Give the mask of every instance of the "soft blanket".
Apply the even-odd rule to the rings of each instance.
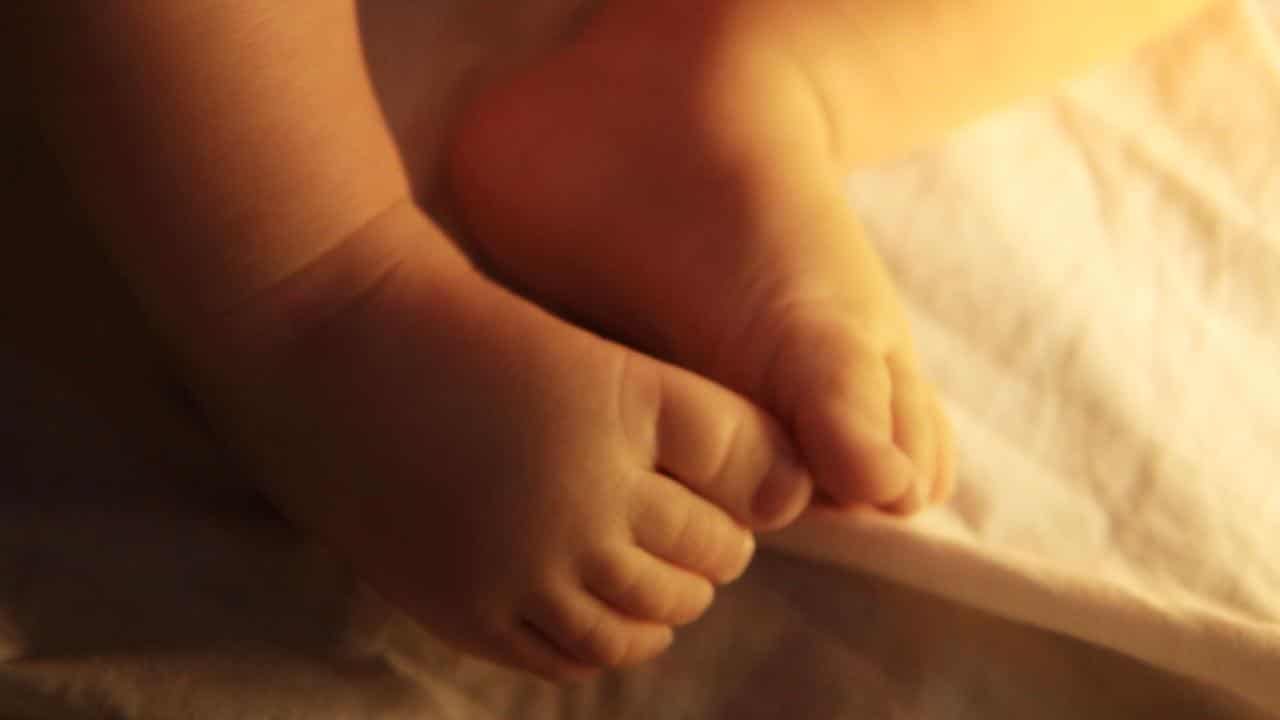
[[[1191,26],[1050,96],[1027,101],[909,158],[854,177],[849,194],[902,285],[926,361],[957,424],[961,489],[953,504],[906,524],[865,515],[816,515],[776,538],[744,579],[723,592],[709,616],[683,633],[670,654],[651,666],[566,691],[457,656],[366,592],[340,563],[296,534],[209,453],[156,450],[151,438],[129,438],[15,352],[0,355],[0,718],[918,718],[1280,718],[1280,61],[1270,4],[1240,0],[1222,3]]]

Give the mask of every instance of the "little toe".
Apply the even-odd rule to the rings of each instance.
[[[898,501],[910,493],[915,481],[916,470],[910,459],[877,428],[870,426],[853,405],[837,397],[817,402],[799,412],[796,417],[796,433],[805,438],[803,446],[818,479],[821,490],[832,503],[843,507],[862,505],[885,506]]]
[[[636,619],[678,626],[693,622],[707,610],[714,598],[714,588],[706,578],[670,564],[639,548],[621,550],[587,563],[583,577],[587,589],[613,608]]]
[[[627,667],[648,661],[665,651],[673,643],[674,633],[669,625],[636,620],[623,615],[582,589],[561,592],[531,605],[525,617],[538,631],[579,664],[611,668]]]
[[[631,525],[636,545],[661,559],[704,577],[714,583],[721,584],[733,581],[743,573],[754,553],[755,545],[753,536],[722,510],[671,479],[656,473],[636,502]]]
[[[894,385],[893,396],[893,443],[910,458],[914,468],[914,481],[912,489],[900,499],[886,508],[893,512],[911,514],[922,510],[933,495],[938,458],[937,419],[932,391],[920,377],[910,361],[891,356],[889,363]]]
[[[820,490],[828,500],[840,506],[889,504],[906,494],[913,481],[909,460],[893,445],[892,379],[876,343],[867,338],[840,308],[823,305],[795,308],[773,334],[777,346],[762,376],[761,397],[786,423]]]
[[[955,465],[956,461],[954,433],[951,423],[935,394],[934,403],[934,414],[937,430],[937,462],[936,479],[930,501],[934,504],[943,504],[950,500],[955,491]]]
[[[665,380],[656,436],[658,469],[674,477],[690,489],[725,510],[747,526],[757,530],[776,529],[790,523],[806,508],[812,492],[811,476],[797,458],[786,435],[769,416],[739,396],[690,373],[679,370]]]

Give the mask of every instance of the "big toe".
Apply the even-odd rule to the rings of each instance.
[[[770,530],[784,526],[794,520],[808,504],[812,491],[812,476],[791,445],[789,437],[767,413],[735,393],[694,374],[671,366],[661,365],[640,386],[651,383],[658,397],[638,404],[657,410],[648,424],[656,469],[675,479],[752,530]]]
[[[940,412],[933,390],[923,378],[912,355],[895,354],[888,357],[887,366],[893,379],[892,420],[894,444],[909,457],[915,470],[915,482],[910,490],[888,508],[893,511],[908,514],[920,511],[933,501],[940,485],[939,473],[940,467],[939,455],[943,448],[940,436]]]
[[[776,334],[779,345],[758,391],[791,432],[804,459],[812,469],[818,489],[835,505],[869,505],[912,513],[928,498],[933,484],[921,480],[932,476],[936,463],[935,423],[928,393],[903,372],[895,372],[882,345],[841,314],[825,311],[794,315],[785,328]]]

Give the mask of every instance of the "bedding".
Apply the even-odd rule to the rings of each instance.
[[[1231,0],[1137,54],[960,131],[942,144],[851,178],[849,195],[901,285],[925,360],[957,427],[960,492],[951,504],[907,523],[864,514],[813,514],[792,530],[770,537],[752,569],[657,663],[566,691],[462,656],[441,646],[362,587],[338,561],[290,529],[211,452],[148,451],[16,350],[0,349],[0,640],[0,718],[712,718],[1167,718],[1280,719],[1280,55],[1275,2]]]

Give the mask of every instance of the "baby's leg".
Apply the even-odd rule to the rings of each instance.
[[[650,4],[625,1],[608,4],[577,42],[481,100],[459,133],[453,165],[454,189],[476,245],[496,274],[556,309],[736,388],[772,411],[786,425],[825,493],[839,504],[867,503],[910,512],[948,496],[952,473],[948,428],[920,371],[903,315],[885,271],[846,206],[841,174],[826,153],[826,122],[803,73],[775,43],[744,42],[721,17],[689,17],[686,24],[656,21]]]
[[[469,651],[553,677],[577,678],[597,667],[630,665],[651,658],[671,643],[673,627],[692,621],[708,607],[715,587],[741,574],[754,548],[749,529],[775,527],[796,517],[808,500],[806,474],[789,456],[785,439],[765,414],[717,385],[571,327],[467,269],[440,273],[441,246],[425,219],[407,207],[375,223],[363,232],[405,240],[395,273],[251,374],[222,378],[206,397],[219,421],[289,517],[334,544],[374,586],[438,634]],[[270,327],[294,305],[292,288],[254,305],[250,326]],[[319,265],[290,282],[298,287],[333,270]]]
[[[289,517],[323,537],[372,584],[442,636],[487,656],[560,678],[643,660],[664,649],[675,627],[704,611],[714,587],[740,574],[754,547],[749,530],[787,523],[808,503],[809,481],[766,414],[720,386],[574,328],[483,278],[415,206],[360,62],[354,9],[349,0],[314,0],[285,13],[250,0],[174,3],[158,1],[101,5],[30,3],[50,34],[40,46],[48,124],[83,198],[141,302],[176,350],[217,431]]]
[[[454,145],[452,182],[473,236],[497,273],[547,303],[740,389],[773,410],[791,430],[827,493],[842,502],[869,502],[909,510],[946,497],[952,484],[950,434],[916,359],[905,321],[887,276],[848,209],[841,184],[849,167],[902,151],[996,105],[1035,89],[1100,56],[1117,51],[1195,10],[1204,0],[1065,3],[820,0],[801,4],[779,0],[715,0],[708,2],[610,0],[573,43],[484,95],[462,125]]]
[[[1053,84],[1103,61],[1115,59],[1209,6],[1210,0],[908,0],[890,3],[880,0],[816,0],[801,7],[783,0],[720,0],[743,18],[742,32],[789,42],[797,62],[803,66],[826,111],[831,156],[844,168],[865,165],[896,156],[937,139],[940,135],[1022,97],[1049,90]]]

